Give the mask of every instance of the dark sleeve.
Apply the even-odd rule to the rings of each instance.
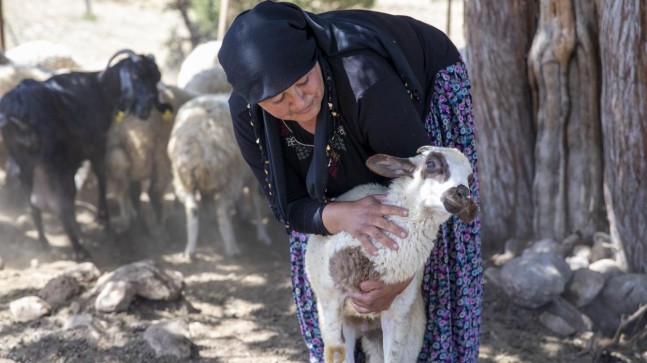
[[[367,89],[358,101],[359,127],[366,143],[377,153],[384,153],[390,155],[402,157],[409,157],[416,154],[417,149],[421,146],[430,144],[430,140],[424,125],[423,115],[420,114],[409,97],[401,80],[395,74],[391,76],[384,77]]]
[[[281,220],[278,207],[276,206],[265,179],[262,156],[256,141],[254,130],[250,124],[251,119],[245,100],[234,92],[229,100],[235,138],[244,159],[251,169],[277,220]],[[285,217],[291,228],[304,233],[312,233],[326,235],[330,233],[324,227],[321,214],[325,205],[312,199],[308,194],[304,183],[295,171],[286,163],[285,169],[286,188],[288,195],[287,215]],[[262,122],[261,119],[254,122]]]

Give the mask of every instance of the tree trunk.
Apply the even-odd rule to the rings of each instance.
[[[532,196],[534,133],[532,122],[530,92],[527,81],[526,62],[525,58],[535,30],[536,0],[495,1],[472,0],[465,3],[466,58],[472,84],[474,113],[476,128],[481,204],[482,238],[485,245],[499,250],[506,238],[513,237],[527,238],[532,234]]]
[[[533,185],[534,219],[534,234],[536,238],[552,238],[558,241],[577,230],[587,237],[599,230],[606,230],[602,184],[602,147],[599,108],[600,82],[594,2],[571,0],[540,0],[539,11],[539,23],[528,58],[529,79],[532,91],[536,130],[535,155],[535,173]]]
[[[601,119],[602,123],[604,148],[604,188],[610,226],[612,241],[622,247],[629,270],[634,272],[647,273],[647,190],[646,186],[647,168],[647,2],[635,0],[600,0],[600,36],[599,40],[602,68]]]

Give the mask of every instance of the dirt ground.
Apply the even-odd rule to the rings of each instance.
[[[209,230],[200,242],[197,260],[190,264],[181,259],[185,239],[183,210],[174,206],[169,197],[165,206],[167,214],[163,225],[154,227],[149,235],[125,234],[108,238],[93,221],[92,191],[77,203],[77,218],[81,224],[84,245],[92,255],[91,260],[101,272],[107,272],[125,264],[145,259],[153,259],[168,268],[181,272],[187,284],[182,299],[172,302],[156,302],[140,299],[135,301],[126,312],[111,314],[95,313],[91,299],[75,298],[76,310],[92,313],[105,336],[95,337],[82,329],[62,330],[65,319],[73,308],[64,307],[39,320],[27,323],[12,322],[8,308],[10,302],[24,296],[37,294],[47,281],[75,264],[70,258],[70,250],[58,221],[51,217],[45,219],[51,246],[50,250],[42,249],[26,210],[8,208],[6,204],[8,191],[0,189],[0,225],[0,255],[6,266],[0,272],[0,362],[173,362],[171,358],[157,358],[143,339],[143,332],[150,323],[166,319],[183,318],[188,321],[194,348],[191,362],[307,362],[307,354],[299,331],[292,301],[287,238],[278,223],[269,222],[274,245],[266,246],[255,241],[251,224],[246,221],[237,221],[237,234],[243,253],[239,258],[229,258],[224,255],[220,238],[214,230]],[[171,29],[182,27],[175,14],[163,10],[160,1],[93,1],[93,9],[97,16],[95,21],[82,20],[83,2],[63,0],[4,0],[4,15],[9,27],[7,33],[8,48],[29,40],[48,40],[61,42],[78,52],[79,57],[90,70],[102,67],[111,54],[124,47],[154,53],[162,65],[168,55],[163,45]],[[592,362],[587,349],[585,336],[562,338],[550,332],[537,321],[538,312],[513,305],[497,287],[486,285],[480,357],[481,362],[521,363],[526,362]],[[444,29],[446,12],[445,0],[378,0],[378,10],[414,16]],[[461,1],[454,1],[451,35],[459,46],[465,44],[460,31],[462,11]],[[175,69],[165,69],[165,79],[172,81]],[[604,362],[628,361],[608,356]],[[144,211],[149,212],[148,205],[144,202]]]

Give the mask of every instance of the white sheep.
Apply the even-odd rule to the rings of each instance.
[[[225,73],[218,60],[217,55],[221,45],[221,41],[209,41],[195,47],[187,56],[182,63],[177,78],[177,85],[181,88],[193,92],[204,94],[226,93],[231,91],[231,86],[227,81]]]
[[[217,224],[224,243],[226,254],[231,256],[241,254],[237,244],[230,215],[246,186],[251,186],[256,184],[250,169],[246,164],[236,144],[228,103],[229,94],[216,94],[199,96],[185,104],[178,112],[168,146],[168,151],[172,166],[174,190],[178,199],[184,204],[187,222],[187,245],[185,251],[186,258],[190,260],[195,256],[199,226],[199,216],[198,197],[203,205],[205,201],[212,201],[215,197]],[[263,219],[258,188],[252,187],[250,191],[255,216],[258,239],[269,245],[271,240],[267,232]]]
[[[159,83],[158,88],[160,102],[171,105],[175,113],[163,114],[155,108],[147,120],[141,120],[133,115],[119,116],[112,124],[108,133],[106,160],[109,194],[116,199],[120,208],[120,215],[126,219],[128,227],[138,218],[141,226],[145,226],[139,207],[139,201],[141,189],[144,184],[149,184],[147,192],[158,222],[163,218],[162,201],[172,176],[169,157],[166,150],[173,125],[175,115],[181,106],[196,95],[176,87]]]
[[[370,157],[366,163],[373,172],[394,179],[388,188],[378,184],[361,185],[338,197],[336,201],[351,201],[375,194],[387,194],[384,203],[402,206],[409,210],[409,217],[388,216],[389,219],[406,229],[409,233],[405,239],[389,234],[399,245],[399,250],[391,250],[377,243],[378,253],[375,257],[366,252],[359,241],[345,231],[331,236],[310,235],[305,258],[306,273],[316,297],[321,333],[324,344],[325,362],[353,362],[356,338],[361,338],[363,349],[369,362],[383,361],[396,363],[416,361],[423,343],[426,320],[421,287],[425,263],[432,251],[439,227],[453,214],[465,221],[473,221],[477,212],[477,207],[467,186],[472,174],[472,168],[467,158],[457,149],[428,146],[422,146],[415,157],[399,158],[380,154]],[[404,281],[412,277],[412,282],[395,299],[389,308],[381,313],[361,314],[354,309],[347,297],[349,292],[359,290],[359,284],[366,279],[377,280],[390,284]]]
[[[62,44],[41,40],[36,40],[23,43],[6,51],[5,55],[15,63],[27,66],[40,67],[54,72],[61,71],[77,71],[82,69],[79,61],[70,48]]]

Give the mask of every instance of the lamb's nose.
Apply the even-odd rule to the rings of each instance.
[[[470,197],[470,192],[469,188],[464,185],[460,185],[456,187],[456,192],[458,196],[462,199],[466,199]]]

